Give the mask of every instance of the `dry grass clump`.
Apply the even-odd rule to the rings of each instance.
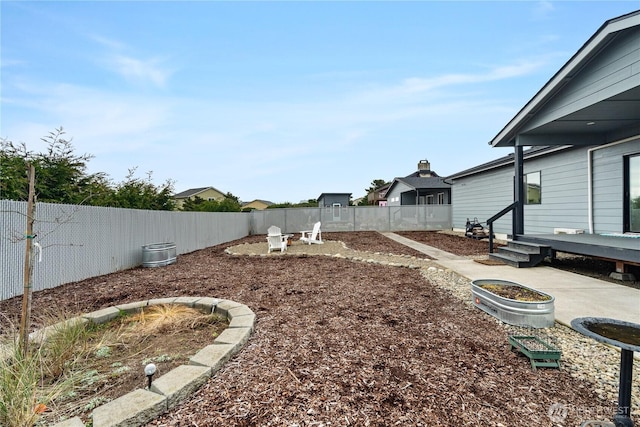
[[[182,305],[167,304],[148,307],[134,315],[121,314],[118,318],[104,324],[96,325],[71,315],[59,313],[39,313],[38,324],[50,325],[32,334],[28,352],[23,352],[18,339],[17,329],[0,338],[0,426],[13,427],[26,427],[49,421],[50,417],[64,415],[72,416],[87,411],[108,400],[102,396],[96,397],[94,391],[130,381],[127,376],[131,363],[126,364],[116,357],[134,352],[131,356],[135,360],[153,356],[150,345],[145,343],[151,335],[163,336],[225,323],[221,317],[215,314],[205,314],[198,310]],[[164,355],[164,359],[172,359],[171,355]],[[124,350],[131,346],[130,352]],[[109,370],[105,372],[104,363]]]
[[[10,427],[25,427],[35,425],[54,400],[74,388],[74,379],[71,373],[73,366],[81,355],[77,350],[78,344],[86,340],[87,334],[84,325],[80,322],[60,322],[58,327],[54,328],[46,340],[31,339],[26,352],[17,338],[17,328],[12,326],[12,332],[0,338],[0,425]],[[45,317],[52,319],[59,316],[45,313]]]
[[[136,324],[136,334],[173,333],[187,329],[196,329],[214,323],[219,316],[212,314],[206,314],[196,309],[184,305],[176,304],[162,304],[152,306],[143,310],[136,314],[126,318],[126,322],[132,324]]]

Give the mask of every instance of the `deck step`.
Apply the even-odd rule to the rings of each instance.
[[[489,254],[489,258],[492,259],[501,261],[508,265],[518,268],[523,268],[534,267],[543,261],[545,257],[550,256],[551,252],[551,247],[547,245],[540,245],[532,243],[513,241],[509,241],[507,246],[498,248],[498,252]]]
[[[528,252],[530,253],[543,254],[546,256],[550,255],[551,247],[552,246],[520,241],[508,241],[508,248]]]
[[[523,261],[529,261],[532,254],[536,254],[533,252],[510,247],[506,246],[504,247],[498,247],[497,252],[511,258],[516,259]]]
[[[490,253],[488,258],[494,260],[503,262],[505,264],[518,268],[526,267],[527,261],[523,261],[505,254],[506,253]]]

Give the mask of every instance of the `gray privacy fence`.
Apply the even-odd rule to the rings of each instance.
[[[211,213],[155,211],[37,203],[34,227],[35,240],[42,248],[39,252],[36,246],[33,280],[33,291],[55,287],[67,283],[131,268],[142,264],[142,246],[154,243],[175,242],[177,254],[183,254],[247,236],[249,232],[250,215],[243,213]],[[23,294],[26,220],[26,202],[0,200],[0,301]]]
[[[347,231],[378,231],[382,232],[405,231],[426,231],[448,229],[452,228],[451,205],[415,205],[411,206],[363,206],[312,208],[269,209],[261,211],[252,211],[251,224],[251,234],[266,234],[269,226],[275,225],[281,228],[283,232],[292,233],[297,233],[303,230],[311,230],[315,222],[320,221],[322,231],[334,232]]]
[[[303,230],[311,230],[315,222],[322,221],[322,231],[411,231],[451,229],[451,205],[429,205],[382,207],[349,207],[277,209],[242,213],[210,213],[154,211],[37,203],[34,228],[35,240],[42,249],[37,251],[34,267],[33,290],[37,291],[138,266],[143,263],[143,246],[158,243],[175,243],[177,255],[235,240],[251,234],[266,234],[268,226],[275,225],[289,233],[298,233]],[[23,294],[26,216],[27,203],[0,199],[0,301]]]

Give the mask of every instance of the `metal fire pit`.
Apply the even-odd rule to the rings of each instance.
[[[634,424],[630,417],[633,362],[633,351],[640,351],[640,325],[613,319],[585,317],[572,320],[571,325],[574,329],[586,336],[621,349],[620,376],[619,386],[618,409],[613,419],[616,427],[633,427]]]

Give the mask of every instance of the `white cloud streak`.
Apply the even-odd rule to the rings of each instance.
[[[212,184],[246,199],[272,197],[260,192],[281,184],[283,172],[309,181],[309,171],[326,169],[329,164],[346,172],[344,161],[372,155],[384,157],[392,148],[402,150],[408,156],[412,141],[430,139],[444,144],[455,139],[467,142],[472,138],[459,128],[460,117],[472,131],[474,139],[489,139],[489,133],[499,128],[510,113],[500,102],[484,96],[466,97],[455,92],[464,86],[466,96],[471,91],[481,92],[474,84],[522,76],[535,71],[541,65],[535,61],[497,67],[480,74],[451,74],[429,78],[409,78],[390,86],[328,96],[316,101],[270,102],[222,102],[209,99],[183,98],[126,92],[116,93],[106,90],[66,84],[22,83],[21,92],[28,95],[26,103],[51,125],[48,129],[40,123],[13,122],[5,128],[10,139],[13,132],[23,135],[29,126],[38,137],[63,124],[79,151],[96,155],[90,164],[97,168],[94,172],[106,172],[117,181],[123,179],[130,167],[137,166],[141,172],[152,170],[157,180],[176,179],[178,190]],[[163,76],[152,77],[154,73],[135,61],[123,61],[121,65],[136,77],[163,82]],[[446,90],[440,98],[423,96],[434,89]],[[326,190],[309,187],[309,198]],[[240,184],[256,193],[234,189]],[[437,148],[432,147],[430,156],[436,157]],[[331,186],[328,180],[313,184]]]
[[[130,82],[135,83],[150,83],[161,88],[165,87],[168,79],[172,75],[172,71],[162,67],[164,61],[157,58],[143,60],[120,54],[116,54],[107,56],[106,61],[107,66]]]
[[[555,11],[555,7],[551,1],[544,0],[536,2],[535,6],[533,10],[533,16],[534,20],[542,20],[546,19]]]
[[[369,99],[380,97],[383,100],[397,96],[415,95],[430,92],[449,87],[474,85],[472,84],[491,82],[525,76],[535,72],[545,65],[548,61],[541,59],[522,61],[512,64],[494,67],[483,73],[454,73],[428,78],[416,77],[406,78],[398,85],[378,90],[373,90],[367,94],[363,94]]]
[[[114,39],[95,34],[92,34],[87,37],[92,40],[107,50],[107,52],[99,56],[98,62],[104,66],[109,70],[116,73],[130,83],[137,84],[149,84],[161,88],[165,87],[174,70],[167,66],[168,59],[164,59],[156,56],[146,59],[142,59],[129,54],[122,53],[133,49],[126,44]]]

